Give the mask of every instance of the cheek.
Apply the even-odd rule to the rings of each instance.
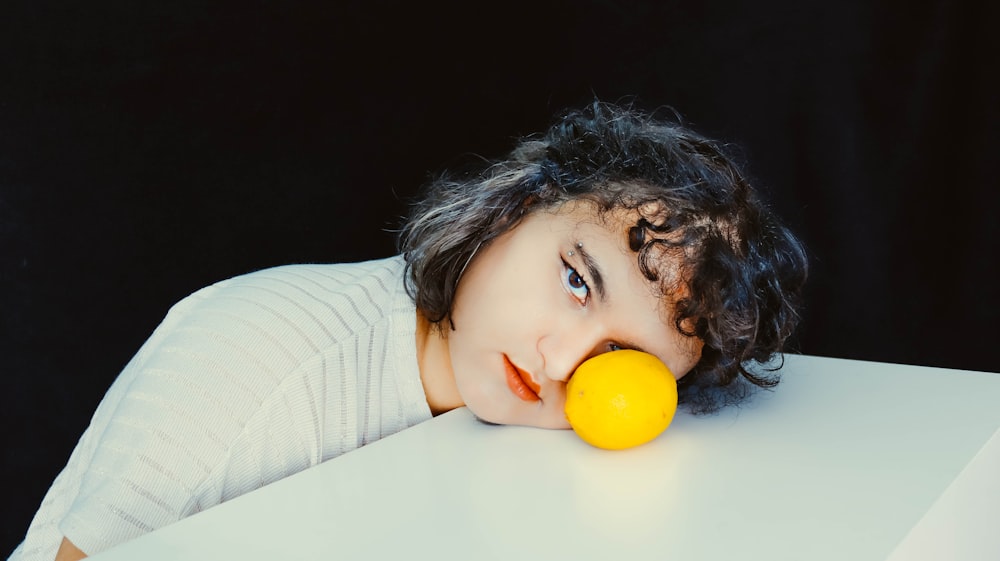
[[[668,366],[678,380],[687,375],[700,359],[703,343],[700,339],[690,338],[679,334],[674,357]]]
[[[531,286],[529,273],[526,271],[521,274],[500,272],[484,275],[480,270],[477,275],[468,279],[469,283],[461,287],[455,302],[453,317],[459,330],[466,329],[471,335],[492,337],[505,335],[509,330],[517,328],[517,324],[524,318],[540,313],[537,286]]]
[[[468,406],[478,414],[476,404],[482,406],[497,398],[496,393],[503,393],[506,389],[502,358],[504,354],[515,357],[527,356],[531,349],[530,343],[533,318],[523,300],[494,286],[481,286],[482,293],[467,292],[457,299],[453,318],[455,329],[448,332],[449,351],[456,382],[460,393]]]
[[[451,358],[456,386],[463,403],[474,415],[491,422],[502,423],[507,413],[506,409],[509,404],[500,355],[496,350],[498,346],[495,341],[488,338],[478,337],[470,340],[466,333],[453,332],[454,340],[451,345]]]

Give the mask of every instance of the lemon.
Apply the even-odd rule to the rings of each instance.
[[[566,417],[576,434],[591,445],[602,449],[619,450],[649,442],[661,434],[671,423],[677,407],[677,387],[675,378],[667,366],[652,354],[633,350],[620,350],[601,354],[587,360],[580,365],[568,382],[565,409]]]

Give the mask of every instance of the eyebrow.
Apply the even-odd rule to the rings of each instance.
[[[585,250],[582,246],[578,245],[577,250],[587,270],[587,274],[594,288],[597,292],[602,303],[607,302],[607,294],[600,266],[590,253]]]

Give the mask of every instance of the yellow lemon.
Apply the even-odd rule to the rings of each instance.
[[[676,380],[666,365],[653,355],[635,350],[619,350],[598,355],[586,361],[579,366],[568,383],[565,410],[567,419],[578,436],[595,447],[613,450],[623,449],[649,442],[661,434],[670,424],[676,411],[678,398]]]

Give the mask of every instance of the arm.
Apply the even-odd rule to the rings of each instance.
[[[86,558],[87,556],[84,552],[79,549],[68,539],[64,537],[58,550],[54,561],[77,561]]]

